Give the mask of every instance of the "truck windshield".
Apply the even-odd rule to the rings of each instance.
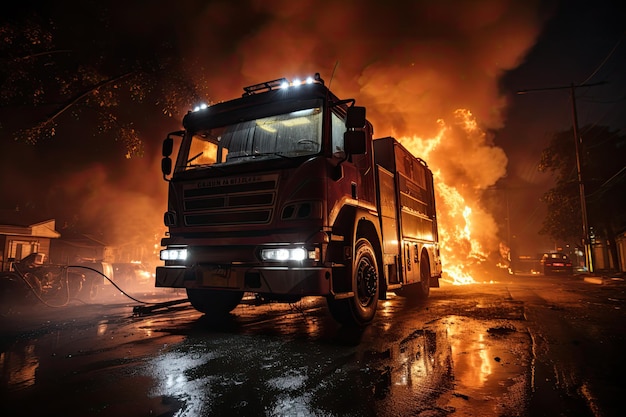
[[[179,164],[184,164],[183,170],[187,170],[209,165],[219,164],[223,165],[240,163],[253,160],[279,158],[291,158],[316,154],[321,151],[322,113],[321,107],[307,109],[245,121],[230,125],[198,131],[193,136],[187,154],[179,160]]]

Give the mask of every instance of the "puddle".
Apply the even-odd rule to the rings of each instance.
[[[450,400],[450,404],[456,411],[455,416],[496,415],[523,415],[526,396],[530,386],[530,356],[529,351],[530,341],[527,331],[516,329],[512,324],[498,320],[490,321],[470,319],[466,317],[452,316],[441,320],[441,325],[447,329],[447,338],[449,342],[454,381],[453,395]]]

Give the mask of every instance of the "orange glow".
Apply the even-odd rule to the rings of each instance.
[[[221,47],[219,40],[230,22],[238,19],[240,10],[226,2],[209,2],[183,29],[194,37],[180,44],[187,61],[198,65],[185,65],[183,69],[191,80],[199,80],[197,90],[212,101],[219,101],[241,93],[242,86],[283,77],[291,79],[319,72],[337,97],[355,98],[358,104],[367,107],[367,118],[373,124],[376,137],[395,136],[417,156],[422,157],[436,174],[437,183],[456,190],[450,197],[460,201],[446,202],[443,195],[438,195],[439,226],[444,244],[444,270],[463,281],[481,278],[469,270],[485,260],[472,254],[498,251],[497,227],[491,216],[479,205],[477,193],[493,185],[506,171],[506,157],[501,149],[491,145],[483,129],[495,131],[504,125],[508,98],[501,93],[500,79],[508,71],[518,67],[534,44],[542,29],[545,9],[534,2],[464,1],[452,2],[405,2],[389,7],[388,2],[349,2],[323,1],[314,3],[280,0],[276,2],[254,1],[255,10],[263,15],[254,31],[241,39],[233,39],[232,47]],[[461,210],[453,216],[447,215],[448,204],[458,204]],[[464,236],[458,238],[453,234],[463,230]],[[205,25],[205,20],[214,21],[218,24]],[[462,269],[462,278],[454,271]],[[472,210],[463,215],[465,206]]]
[[[35,344],[25,345],[22,351],[19,350],[0,353],[0,368],[2,369],[5,382],[10,389],[24,389],[35,385],[36,381],[37,373],[40,363],[35,351]]]
[[[492,216],[480,206],[479,197],[482,190],[492,185],[504,172],[506,160],[501,149],[490,144],[471,112],[466,109],[458,109],[452,113],[454,123],[449,125],[442,119],[437,120],[439,131],[432,138],[408,137],[400,137],[399,140],[415,155],[427,161],[434,173],[440,243],[443,267],[443,281],[457,285],[473,283],[484,280],[476,276],[477,268],[486,261],[490,252],[498,250],[497,234],[498,230]]]
[[[491,362],[492,353],[485,333],[477,333],[475,337],[469,340],[463,338],[463,330],[459,329],[459,324],[452,322],[447,327],[448,333],[448,337],[451,342],[451,352],[454,359],[455,367],[455,377],[460,385],[476,389],[485,386],[487,382],[493,373]]]

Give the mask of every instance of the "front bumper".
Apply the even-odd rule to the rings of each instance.
[[[156,268],[156,287],[211,289],[227,290],[274,294],[310,296],[326,296],[332,293],[331,279],[332,273],[331,268],[321,267],[265,266],[245,266],[233,265],[229,266],[207,265],[196,265],[192,267],[182,266],[164,266]]]

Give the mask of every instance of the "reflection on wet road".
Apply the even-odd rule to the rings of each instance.
[[[417,306],[398,296],[382,302],[375,323],[361,331],[339,327],[329,316],[323,302],[309,297],[295,304],[240,305],[227,321],[216,323],[186,305],[143,316],[132,315],[132,304],[118,303],[77,306],[59,312],[39,309],[3,319],[0,360],[2,401],[17,416],[59,415],[68,416],[196,416],[229,415],[254,416],[530,416],[529,405],[537,385],[535,370],[544,371],[538,358],[549,342],[538,343],[538,335],[547,333],[528,320],[529,303],[539,303],[536,293],[523,297],[513,283],[478,286],[444,287],[432,292],[429,300]],[[548,323],[533,306],[533,319]],[[567,369],[569,365],[553,364],[555,369]]]
[[[163,397],[163,403],[170,403],[187,415],[208,415],[231,407],[237,415],[252,415],[263,410],[259,415],[354,415],[405,415],[431,411],[434,415],[453,413],[471,406],[471,415],[482,409],[481,415],[503,415],[520,409],[528,379],[525,374],[529,358],[523,354],[525,334],[516,334],[514,346],[522,352],[511,351],[511,333],[517,333],[514,327],[498,327],[486,328],[466,318],[449,316],[414,330],[401,339],[377,343],[377,331],[366,331],[358,345],[333,343],[329,340],[294,340],[267,334],[211,333],[190,336],[175,348],[156,356],[144,370],[157,382],[150,395]]]

